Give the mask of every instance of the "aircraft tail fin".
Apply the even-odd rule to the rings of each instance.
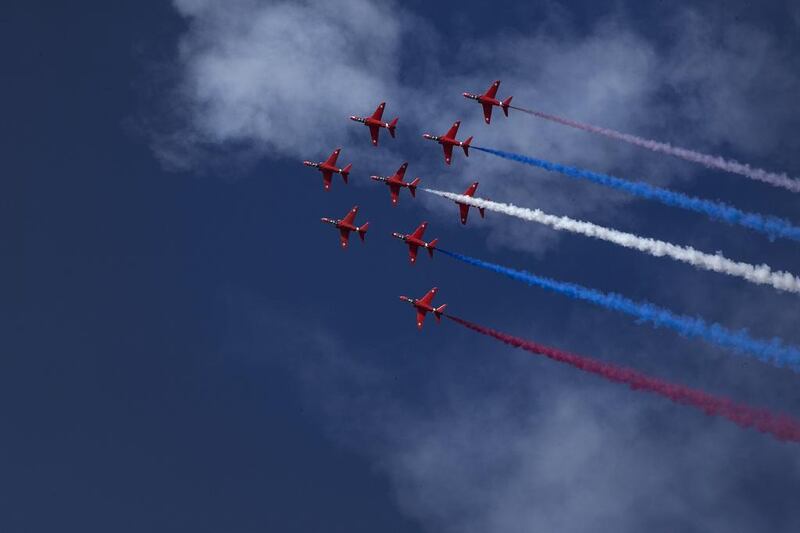
[[[444,304],[439,307],[434,309],[434,315],[437,320],[437,322],[440,322],[441,317],[444,313],[447,306],[447,304]]]
[[[366,222],[356,230],[362,242],[366,241],[365,240],[365,235],[367,231],[369,226],[369,222]]]
[[[508,116],[508,112],[511,101],[513,97],[509,96],[508,98],[502,101],[501,106],[504,113],[506,117]]]
[[[436,246],[438,243],[438,238],[434,238],[429,244],[428,242],[427,250],[431,258],[433,258],[434,250]]]
[[[478,209],[480,216],[482,219],[485,218],[485,208],[481,207],[478,208]]]
[[[422,180],[418,177],[411,182],[408,186],[409,191],[412,197],[415,197],[416,189],[421,181]]]
[[[473,138],[471,135],[470,137],[468,137],[466,141],[463,142],[462,147],[466,156],[468,157],[469,155],[469,149],[471,142]]]
[[[395,138],[395,134],[397,122],[398,122],[398,118],[396,116],[389,124],[388,128],[387,128],[392,138]]]
[[[348,164],[342,169],[340,173],[341,173],[344,183],[348,183],[348,179],[352,166],[352,164]]]

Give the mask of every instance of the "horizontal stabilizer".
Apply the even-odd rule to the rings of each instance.
[[[508,117],[508,111],[512,98],[511,96],[506,99],[502,101],[501,106],[506,117],[507,115]]]
[[[408,188],[413,198],[414,196],[415,198],[416,189],[421,181],[421,179],[419,178],[415,178],[408,186]]]
[[[463,142],[462,147],[466,156],[468,157],[469,155],[469,150],[470,144],[473,138],[471,135],[467,140]]]
[[[348,179],[352,166],[352,164],[348,164],[342,169],[340,173],[341,173],[344,183],[348,183]]]
[[[428,244],[427,249],[427,250],[431,258],[433,257],[434,249],[435,249],[437,244],[438,244],[438,238],[435,239],[434,239]]]
[[[365,240],[365,235],[367,231],[369,226],[369,225],[368,221],[361,226],[357,228],[357,232],[362,242]]]

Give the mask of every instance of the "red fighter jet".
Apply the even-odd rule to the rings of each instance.
[[[445,160],[448,165],[451,163],[453,147],[458,146],[464,150],[465,156],[469,156],[468,149],[473,138],[471,136],[464,141],[460,141],[456,140],[456,135],[461,121],[456,121],[448,131],[448,132],[441,136],[435,136],[427,133],[423,134],[423,138],[435,141],[442,145],[444,153]]]
[[[436,308],[432,307],[431,304],[434,297],[438,290],[438,288],[434,287],[420,299],[416,299],[405,296],[399,296],[400,299],[411,304],[416,310],[418,328],[421,329],[426,316],[428,312],[432,312],[439,323],[441,316],[446,308],[446,304]]]
[[[323,179],[323,185],[325,190],[329,190],[331,185],[332,177],[333,173],[338,173],[342,175],[344,183],[347,184],[350,171],[352,167],[352,164],[348,164],[343,168],[338,168],[336,165],[337,158],[342,148],[336,148],[325,162],[320,162],[304,161],[303,164],[317,169],[322,173]]]
[[[427,249],[431,259],[439,239],[434,239],[429,242],[425,242],[422,238],[428,223],[423,221],[414,231],[413,233],[407,235],[395,232],[391,233],[393,237],[403,240],[409,246],[409,258],[412,265],[416,261],[418,249],[421,247]]]
[[[341,246],[345,249],[348,245],[350,232],[354,231],[357,232],[363,243],[369,224],[368,222],[364,223],[361,227],[355,225],[355,218],[358,210],[358,206],[354,206],[343,219],[338,219],[321,218],[321,221],[333,225],[340,230],[340,236]]]
[[[456,201],[455,203],[459,206],[461,223],[466,224],[468,216],[470,205]],[[475,193],[478,186],[478,182],[474,182],[467,188],[463,195],[473,197]],[[482,219],[485,215],[485,208],[478,208],[479,213]]]
[[[408,163],[404,162],[394,175],[390,177],[376,176],[371,176],[371,179],[384,182],[389,188],[393,205],[397,205],[400,188],[404,187],[408,189],[412,197],[415,197],[416,189],[420,182],[420,178],[416,178],[410,182],[404,182],[403,179]]]
[[[354,121],[359,122],[369,127],[373,147],[378,145],[380,127],[388,130],[392,138],[394,138],[398,118],[394,118],[391,122],[387,123],[382,121],[382,116],[385,106],[385,102],[382,102],[376,109],[374,113],[369,117],[350,116],[350,119]]]
[[[499,100],[495,97],[500,84],[500,80],[497,80],[491,85],[483,95],[472,94],[467,92],[462,93],[465,98],[476,100],[482,105],[486,124],[490,124],[493,107],[497,106],[501,108],[507,118],[509,108],[512,98],[511,96],[502,101]]]

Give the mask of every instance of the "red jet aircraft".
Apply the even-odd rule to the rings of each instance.
[[[491,85],[483,95],[472,94],[467,92],[462,93],[464,97],[478,101],[482,105],[486,124],[490,124],[492,112],[494,106],[501,107],[506,117],[508,116],[508,111],[512,98],[511,96],[502,101],[499,100],[495,97],[500,84],[500,80],[497,80]]]
[[[393,237],[403,240],[409,246],[409,257],[412,264],[416,261],[418,249],[419,247],[426,248],[431,258],[438,242],[438,239],[434,239],[428,243],[423,240],[423,235],[428,223],[423,221],[414,231],[413,233],[406,235],[395,232],[391,233]]]
[[[466,224],[468,216],[470,205],[465,203],[455,202],[459,207],[460,213],[460,217],[462,224]],[[463,195],[473,197],[475,193],[478,186],[478,182],[474,182],[467,188]],[[482,219],[485,215],[485,208],[478,208],[479,213]]]
[[[448,131],[448,132],[441,136],[435,136],[427,133],[423,134],[423,138],[435,141],[442,145],[444,152],[445,160],[448,165],[451,163],[453,147],[458,146],[464,150],[465,156],[469,156],[468,149],[473,138],[471,136],[464,141],[460,141],[456,140],[456,135],[461,121],[456,121]]]
[[[427,313],[432,312],[436,318],[438,323],[446,307],[446,304],[436,308],[432,307],[431,304],[434,297],[438,290],[438,288],[434,287],[420,299],[416,299],[405,296],[399,296],[400,299],[411,304],[416,310],[418,328],[421,329]]]
[[[408,163],[404,162],[394,175],[390,177],[375,176],[371,176],[371,179],[384,182],[389,187],[391,196],[391,200],[394,205],[397,205],[400,188],[404,187],[408,189],[412,197],[415,197],[416,189],[420,182],[420,178],[416,178],[410,182],[404,182],[403,179]]]
[[[321,218],[321,221],[333,225],[340,230],[340,236],[341,246],[345,249],[348,245],[350,233],[352,231],[357,232],[363,243],[369,224],[368,221],[359,227],[355,225],[355,218],[358,210],[358,206],[354,206],[343,219],[338,219]]]
[[[345,184],[347,184],[350,171],[352,167],[352,164],[348,164],[343,168],[336,167],[336,162],[341,149],[342,148],[336,148],[325,162],[320,162],[304,161],[303,164],[317,169],[323,174],[323,185],[325,190],[329,190],[331,185],[332,176],[335,172],[341,174]]]
[[[369,127],[372,142],[373,146],[378,146],[379,132],[380,128],[384,128],[388,130],[392,138],[394,138],[398,118],[394,118],[391,122],[387,123],[382,121],[382,116],[385,106],[385,102],[382,102],[376,109],[374,113],[369,117],[350,116],[350,119],[354,121],[359,122]]]

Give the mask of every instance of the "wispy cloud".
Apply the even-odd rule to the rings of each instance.
[[[178,121],[155,137],[154,150],[170,165],[185,169],[204,165],[207,153],[247,153],[252,157],[312,157],[341,144],[357,161],[353,172],[379,171],[411,158],[427,184],[440,178],[465,183],[480,177],[485,191],[512,189],[518,199],[545,201],[551,210],[564,214],[617,216],[614,207],[630,199],[590,187],[553,187],[553,178],[521,181],[514,166],[476,157],[444,170],[436,146],[411,145],[423,131],[443,131],[452,120],[463,119],[462,130],[479,144],[536,152],[552,159],[609,171],[623,165],[632,172],[662,184],[677,177],[675,163],[642,156],[640,151],[546,125],[533,125],[520,117],[498,117],[493,127],[485,127],[478,106],[459,97],[463,90],[478,91],[498,76],[503,79],[502,89],[518,103],[644,135],[691,140],[698,146],[732,144],[746,156],[780,136],[788,121],[779,103],[763,96],[757,113],[751,111],[751,99],[768,93],[760,83],[768,79],[775,90],[800,89],[797,74],[770,67],[783,56],[768,35],[744,26],[721,35],[693,12],[678,12],[671,23],[682,28],[674,44],[660,47],[619,18],[606,18],[584,33],[577,33],[565,17],[551,17],[524,34],[508,31],[484,40],[463,39],[446,57],[438,53],[443,36],[400,4],[350,0],[332,3],[315,0],[301,2],[237,0],[222,3],[199,0],[175,0],[175,6],[188,22],[188,30],[180,39],[176,61],[180,75],[172,107]],[[385,99],[388,113],[400,116],[399,139],[374,150],[368,144],[366,131],[345,119],[351,114],[366,114]],[[509,227],[508,222],[492,220],[494,242],[534,250],[557,239],[551,232]],[[664,92],[681,95],[665,105]],[[692,168],[680,168],[680,175],[691,176]]]
[[[370,457],[391,482],[400,507],[427,529],[446,532],[499,533],[536,530],[575,532],[593,531],[598,527],[624,533],[643,531],[728,531],[739,533],[768,529],[788,533],[796,525],[792,490],[800,470],[795,444],[780,444],[764,436],[636,392],[606,385],[571,369],[477,342],[465,353],[456,329],[447,329],[453,347],[441,351],[413,366],[430,378],[424,383],[407,383],[411,377],[394,366],[385,369],[376,362],[374,346],[350,342],[346,344],[313,315],[293,316],[238,293],[231,293],[228,305],[236,320],[226,352],[246,354],[250,363],[281,365],[294,376],[315,416],[320,416],[335,443]],[[766,477],[791,486],[784,496],[777,494],[771,515],[763,512],[763,504],[747,496],[750,482]],[[596,346],[604,357],[618,348],[603,348],[598,331],[586,330],[586,346]],[[469,369],[464,359],[488,361],[482,369]],[[409,400],[407,387],[414,387],[414,398]]]

